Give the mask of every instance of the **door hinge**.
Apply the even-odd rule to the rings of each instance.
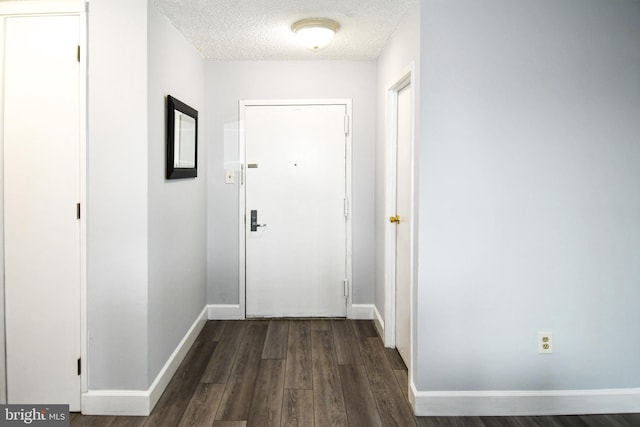
[[[344,298],[347,299],[348,299],[349,295],[349,283],[348,279],[344,279]]]
[[[80,57],[81,48],[80,45],[77,45],[77,52],[76,59],[77,57],[77,62],[80,62],[81,55]]]
[[[349,115],[345,115],[344,118],[344,131],[345,135],[349,135],[350,122],[350,118]]]
[[[80,376],[81,374],[81,358],[78,358],[77,361],[77,375]]]
[[[348,198],[344,198],[344,214],[345,218],[348,218],[349,214],[349,200]]]
[[[80,203],[77,203],[76,207],[76,211],[77,219],[80,220],[81,216],[81,207]]]

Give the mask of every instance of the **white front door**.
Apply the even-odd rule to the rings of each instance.
[[[35,17],[9,17],[5,19],[4,104],[4,192],[7,394],[9,404],[69,404],[72,411],[80,410],[80,377],[78,371],[78,359],[80,355],[80,224],[76,214],[80,191],[79,149],[80,145],[80,65],[76,58],[80,24],[78,16],[39,16]]]
[[[412,106],[410,85],[401,89],[397,95],[397,154],[396,177],[396,214],[401,218],[396,228],[396,346],[405,363],[409,366],[410,346],[410,291],[411,269],[410,247],[411,243],[411,171],[411,126]]]
[[[279,317],[346,316],[345,284],[347,260],[346,219],[345,211],[347,138],[345,130],[347,105],[245,105],[244,109],[246,225],[246,316],[251,317]]]

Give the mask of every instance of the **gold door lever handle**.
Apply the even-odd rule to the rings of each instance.
[[[390,217],[390,222],[393,223],[399,224],[400,222],[400,217],[401,216],[398,215]]]

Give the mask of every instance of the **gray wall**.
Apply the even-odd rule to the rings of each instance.
[[[374,256],[373,224],[375,149],[375,104],[376,62],[306,61],[280,61],[276,62],[215,62],[207,64],[207,116],[209,141],[208,150],[208,304],[238,304],[238,184],[225,184],[224,161],[238,160],[237,145],[227,144],[227,154],[225,150],[224,128],[226,124],[235,125],[238,120],[238,101],[242,99],[299,99],[322,98],[353,98],[353,161],[352,165],[353,260],[353,303],[372,303],[374,298],[373,268]]]
[[[91,0],[89,17],[88,216],[88,284],[89,390],[146,390],[206,304],[206,165],[204,152],[199,153],[200,177],[168,183],[164,179],[164,96],[169,93],[205,112],[204,63],[198,54],[155,8],[144,0]],[[204,131],[200,137],[201,148],[206,147]]]
[[[149,356],[149,382],[153,380],[206,304],[206,159],[205,64],[201,56],[157,9],[149,2],[148,27],[148,66],[149,70],[148,89],[149,139],[148,156],[148,222],[148,246],[149,268],[148,298]],[[168,93],[199,111],[198,177],[194,179],[165,180],[165,97]]]
[[[632,0],[544,0],[532,2],[458,0],[454,1],[422,1],[421,70],[420,213],[417,390],[537,390],[640,387],[640,334],[636,331],[640,321],[640,119],[640,3]],[[537,355],[536,331],[554,331],[554,354]]]
[[[397,29],[387,42],[377,61],[377,85],[376,89],[377,99],[376,141],[375,200],[375,304],[379,313],[384,317],[385,309],[385,231],[390,225],[388,218],[396,213],[387,212],[385,205],[385,196],[386,170],[389,166],[385,157],[387,110],[387,89],[396,83],[407,71],[409,66],[413,64],[415,72],[413,84],[417,94],[419,90],[420,48],[420,5],[419,3],[409,9],[399,24]],[[414,114],[415,138],[417,142],[420,136],[419,115],[420,107],[419,102],[415,102]]]
[[[91,0],[89,16],[88,155],[87,259],[88,267],[88,316],[89,388],[93,390],[106,389],[140,390],[147,388],[147,316],[148,248],[147,181],[148,177],[147,62],[147,0]]]

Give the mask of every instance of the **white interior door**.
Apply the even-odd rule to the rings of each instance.
[[[401,218],[396,228],[396,335],[396,346],[405,363],[409,366],[410,346],[410,295],[411,263],[410,259],[411,231],[410,223],[411,219],[411,127],[412,107],[410,86],[406,86],[397,93],[397,136],[396,195],[396,215]]]
[[[345,284],[346,274],[346,225],[345,208],[346,186],[346,138],[345,125],[346,105],[280,105],[258,106],[245,106],[245,121],[244,126],[246,169],[245,193],[246,197],[246,315],[252,317],[346,316]],[[255,211],[254,224],[252,229],[252,211]]]
[[[40,403],[69,404],[72,411],[80,410],[80,380],[77,363],[80,353],[80,225],[76,215],[76,205],[79,201],[80,87],[80,67],[76,56],[80,25],[78,16],[6,17],[4,88],[4,187],[6,334],[8,404]]]

